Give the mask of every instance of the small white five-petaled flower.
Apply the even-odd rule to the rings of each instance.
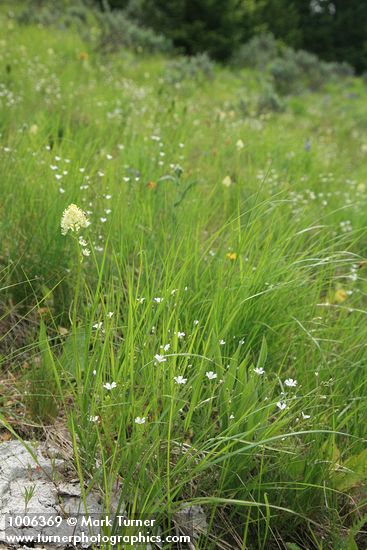
[[[280,401],[279,402],[278,401],[276,405],[280,410],[284,410],[287,406],[286,403]]]
[[[260,376],[264,374],[265,372],[265,370],[261,367],[256,367],[253,369],[256,374]]]
[[[297,385],[297,381],[291,378],[289,378],[285,380],[284,383],[287,387],[296,387]]]
[[[145,417],[139,417],[139,416],[135,418],[135,423],[141,425],[145,423],[146,419]]]
[[[187,380],[188,379],[181,377],[183,376],[179,375],[174,377],[175,382],[180,385],[185,384],[186,384]]]
[[[111,382],[113,383],[106,382],[108,383],[103,384],[103,387],[107,390],[109,391],[115,388],[116,388],[117,385],[115,381]]]
[[[213,379],[217,378],[217,374],[212,371],[208,371],[207,373],[206,371],[206,376],[209,380],[213,380]]]
[[[162,363],[167,361],[166,357],[164,355],[156,354],[154,357],[154,358],[158,363]]]

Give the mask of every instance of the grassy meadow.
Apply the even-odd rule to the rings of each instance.
[[[47,436],[61,442],[84,491],[99,490],[107,511],[117,496],[132,516],[155,517],[162,533],[180,530],[177,511],[200,505],[207,520],[193,547],[203,549],[355,549],[367,547],[366,352],[367,326],[366,234],[367,88],[361,78],[347,77],[325,83],[317,90],[282,96],[282,107],[264,104],[270,78],[259,70],[217,67],[190,75],[165,56],[121,50],[115,53],[99,52],[94,46],[94,26],[87,41],[76,30],[20,24],[4,10],[0,13],[0,165],[0,421],[0,440],[40,441]],[[61,216],[71,203],[80,207],[91,224],[76,231],[61,232]]]

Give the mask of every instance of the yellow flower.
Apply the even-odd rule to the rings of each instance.
[[[224,177],[224,180],[223,178],[222,184],[227,187],[230,187],[232,184],[233,183],[231,178],[228,174],[228,176]]]
[[[90,223],[86,215],[78,206],[74,204],[70,204],[64,211],[62,216],[61,223],[61,231],[62,235],[66,235],[69,230],[73,232],[79,232],[80,228],[84,228],[89,227]]]
[[[230,252],[226,254],[226,257],[231,261],[235,261],[237,258],[237,253],[235,252]]]
[[[334,297],[336,302],[341,303],[343,303],[347,298],[347,294],[345,290],[343,289],[338,289],[335,293]]]

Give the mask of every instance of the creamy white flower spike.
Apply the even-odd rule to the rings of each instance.
[[[78,206],[74,204],[70,204],[64,211],[61,220],[61,231],[62,235],[66,235],[69,230],[73,232],[79,232],[79,229],[89,227],[90,223],[85,213]]]

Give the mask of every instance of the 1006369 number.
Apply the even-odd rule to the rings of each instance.
[[[8,526],[11,527],[23,528],[26,527],[52,527],[54,526],[59,527],[64,519],[60,516],[55,516],[33,515],[16,515],[10,516],[9,514],[8,519]]]

